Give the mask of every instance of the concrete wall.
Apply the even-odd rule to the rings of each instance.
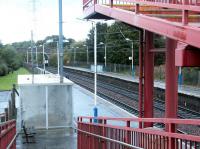
[[[60,127],[65,126],[67,127],[72,125],[73,110],[72,101],[72,85],[28,85],[24,86],[19,86],[20,90],[20,97],[22,110],[21,113],[22,118],[25,122],[27,127],[44,128],[49,127]],[[46,121],[48,121],[48,126],[46,122]],[[48,104],[48,108],[46,107]],[[45,113],[47,112],[48,114]]]

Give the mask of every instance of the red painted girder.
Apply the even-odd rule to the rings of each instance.
[[[91,15],[97,13],[107,16],[114,19],[119,20],[126,23],[137,27],[142,28],[155,33],[177,40],[181,41],[194,46],[200,48],[200,41],[199,43],[200,35],[200,28],[192,26],[183,26],[183,25],[179,23],[175,23],[161,19],[147,16],[140,14],[138,15],[133,12],[120,9],[116,8],[111,8],[107,6],[96,4],[94,8],[94,6],[88,8],[86,18],[90,18]]]
[[[160,7],[167,8],[171,8],[181,10],[186,10],[200,12],[200,6],[196,5],[190,5],[178,4],[174,4],[162,2],[156,2],[154,1],[150,2],[152,1],[140,0],[120,0],[120,2],[130,2],[134,3],[143,4],[147,5]]]
[[[176,60],[175,62],[176,66],[187,67],[199,67],[200,65],[200,51],[197,49],[188,45],[183,43],[179,43],[175,53],[175,60]]]
[[[96,118],[95,119],[103,120],[112,121],[122,121],[126,122],[124,121],[139,122],[151,122],[158,123],[173,124],[177,124],[192,125],[196,125],[200,126],[200,119],[186,119],[170,118],[123,118],[107,117],[102,117],[100,116]],[[85,116],[81,116],[78,118],[80,122],[82,118],[82,122],[84,120],[94,119],[94,118],[95,117]]]

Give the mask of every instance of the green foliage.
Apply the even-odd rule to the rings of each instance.
[[[116,22],[108,26],[106,23],[98,23],[97,26],[97,42],[98,46],[97,53],[97,61],[101,63],[104,62],[104,55],[105,43],[107,46],[107,63],[123,64],[127,64],[130,65],[131,63],[130,59],[129,61],[129,57],[131,57],[132,53],[132,46],[131,41],[133,41],[134,59],[134,65],[138,65],[139,61],[139,31],[138,29],[123,23],[119,22]],[[91,29],[88,35],[88,39],[86,41],[86,45],[89,45],[90,61],[93,61],[94,51],[93,53],[94,47],[94,29]],[[155,48],[161,48],[165,47],[165,40],[162,36],[156,35],[155,36],[154,40],[155,38],[154,44]],[[160,65],[164,63],[164,55],[162,54],[156,54],[155,61],[155,65]],[[100,41],[104,43],[104,45],[99,45]],[[130,39],[128,42],[126,38]]]
[[[22,53],[18,53],[13,46],[9,45],[7,45],[0,48],[0,76],[5,75],[10,72],[16,70],[20,67],[21,67],[23,60],[23,55]]]
[[[57,67],[57,54],[53,53],[55,54],[51,54],[49,57],[49,65],[55,67]]]
[[[8,68],[6,64],[5,63],[1,63],[0,66],[0,76],[3,76],[7,74],[8,72]]]

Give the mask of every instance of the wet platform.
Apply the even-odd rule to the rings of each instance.
[[[32,144],[23,144],[24,140],[25,141],[21,133],[17,138],[17,149],[76,149],[77,147],[77,135],[71,128],[70,132],[65,129],[51,129],[47,130],[39,130],[35,136],[36,140],[36,143]],[[74,85],[72,89],[73,96],[74,122],[74,127],[76,127],[76,121],[78,116],[93,116],[94,100],[93,101],[94,94],[81,87],[77,85]],[[120,117],[134,117],[134,115],[133,115],[111,103],[105,100],[98,96],[97,100],[97,104],[99,115],[99,116]],[[119,125],[121,124],[116,124]],[[137,124],[132,124],[135,125]]]
[[[187,95],[196,97],[200,98],[200,88],[196,87],[181,85],[178,86],[178,91],[179,93]],[[118,78],[123,80],[135,82],[139,83],[139,79],[138,77],[134,77],[134,79],[132,76],[128,75],[118,74],[120,73],[105,72],[101,73],[100,71],[99,75],[100,74],[111,77]],[[161,89],[165,89],[165,83],[161,81],[157,80],[155,80],[154,83],[154,87],[161,88]],[[91,70],[89,69],[77,67],[64,66],[67,68],[84,71],[89,72],[91,72]]]

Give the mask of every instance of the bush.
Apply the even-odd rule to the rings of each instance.
[[[0,76],[4,76],[4,75],[8,74],[8,68],[6,64],[5,63],[1,63],[0,66]]]

